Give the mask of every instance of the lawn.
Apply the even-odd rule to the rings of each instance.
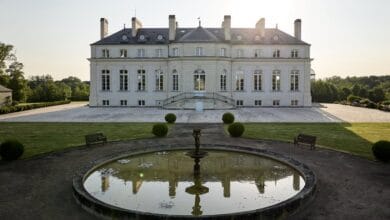
[[[342,151],[372,159],[373,157],[371,150],[372,143],[373,143],[379,140],[386,140],[390,141],[390,123],[246,123],[244,137],[258,139],[272,139],[292,142],[294,137],[299,133],[303,133],[317,136],[317,145],[337,150]]]
[[[35,155],[63,149],[71,147],[85,144],[84,136],[90,133],[103,132],[107,137],[109,141],[116,140],[124,140],[140,138],[147,138],[153,136],[151,132],[153,124],[149,123],[0,123],[0,143],[6,139],[17,139],[25,145],[25,151],[22,157],[25,158]]]

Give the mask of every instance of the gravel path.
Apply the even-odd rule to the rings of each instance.
[[[149,146],[155,146],[163,144],[193,144],[191,133],[193,127],[199,127],[203,129],[201,140],[201,144],[218,144],[246,146],[266,149],[290,156],[308,165],[317,175],[318,183],[315,197],[309,205],[303,208],[288,219],[390,219],[390,165],[372,161],[347,154],[324,149],[310,150],[305,147],[295,147],[289,143],[262,141],[238,138],[231,138],[223,133],[223,128],[221,124],[176,124],[168,138],[158,139],[149,139],[110,143],[105,145],[98,145],[90,147],[80,147],[57,153],[48,154],[30,159],[6,163],[0,161],[0,219],[95,219],[77,205],[72,195],[72,178],[74,173],[91,161],[110,155],[117,155],[127,152],[136,147]]]

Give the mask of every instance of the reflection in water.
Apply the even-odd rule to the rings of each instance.
[[[220,151],[209,151],[208,156],[202,159],[198,176],[193,171],[194,161],[188,158],[185,151],[171,151],[163,153],[152,153],[126,158],[106,164],[99,168],[88,176],[84,184],[87,191],[97,199],[109,204],[126,209],[163,214],[180,215],[192,215],[196,216],[247,211],[261,208],[276,204],[297,194],[305,185],[304,180],[298,172],[285,164],[266,158],[244,153]]]

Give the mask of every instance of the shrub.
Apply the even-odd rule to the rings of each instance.
[[[165,120],[166,122],[171,124],[175,123],[176,119],[176,115],[172,113],[169,113],[165,115]]]
[[[238,122],[234,123],[230,125],[229,124],[228,131],[232,137],[239,137],[244,133],[245,129],[244,125],[241,123]]]
[[[382,140],[373,144],[372,149],[372,151],[375,157],[376,158],[381,161],[385,162],[389,162],[390,160],[390,141],[386,141]]]
[[[224,113],[222,117],[222,121],[226,124],[230,124],[234,122],[235,118],[233,114],[229,112],[225,113]]]
[[[155,136],[159,137],[163,137],[167,135],[168,131],[168,126],[164,123],[158,123],[153,126],[152,132]]]
[[[361,97],[353,95],[349,95],[347,98],[347,101],[351,103],[358,102],[361,100]]]
[[[72,101],[66,100],[64,101],[59,101],[43,103],[35,103],[24,105],[6,106],[0,107],[0,114],[5,114],[9,113],[16,112],[33,109],[38,108],[47,107],[57,105],[68,104]]]
[[[0,154],[3,160],[5,160],[9,161],[18,159],[23,153],[24,151],[24,146],[19,141],[15,140],[7,140],[1,144],[0,147]]]

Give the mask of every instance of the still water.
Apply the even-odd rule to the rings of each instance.
[[[135,211],[160,214],[200,216],[205,215],[226,214],[254,210],[277,204],[297,194],[305,185],[304,179],[296,170],[287,165],[268,158],[239,152],[223,151],[209,151],[208,156],[200,160],[200,175],[193,175],[194,160],[186,155],[186,150],[166,151],[132,156],[107,163],[93,171],[85,180],[84,187],[93,197],[105,203],[118,207]]]

